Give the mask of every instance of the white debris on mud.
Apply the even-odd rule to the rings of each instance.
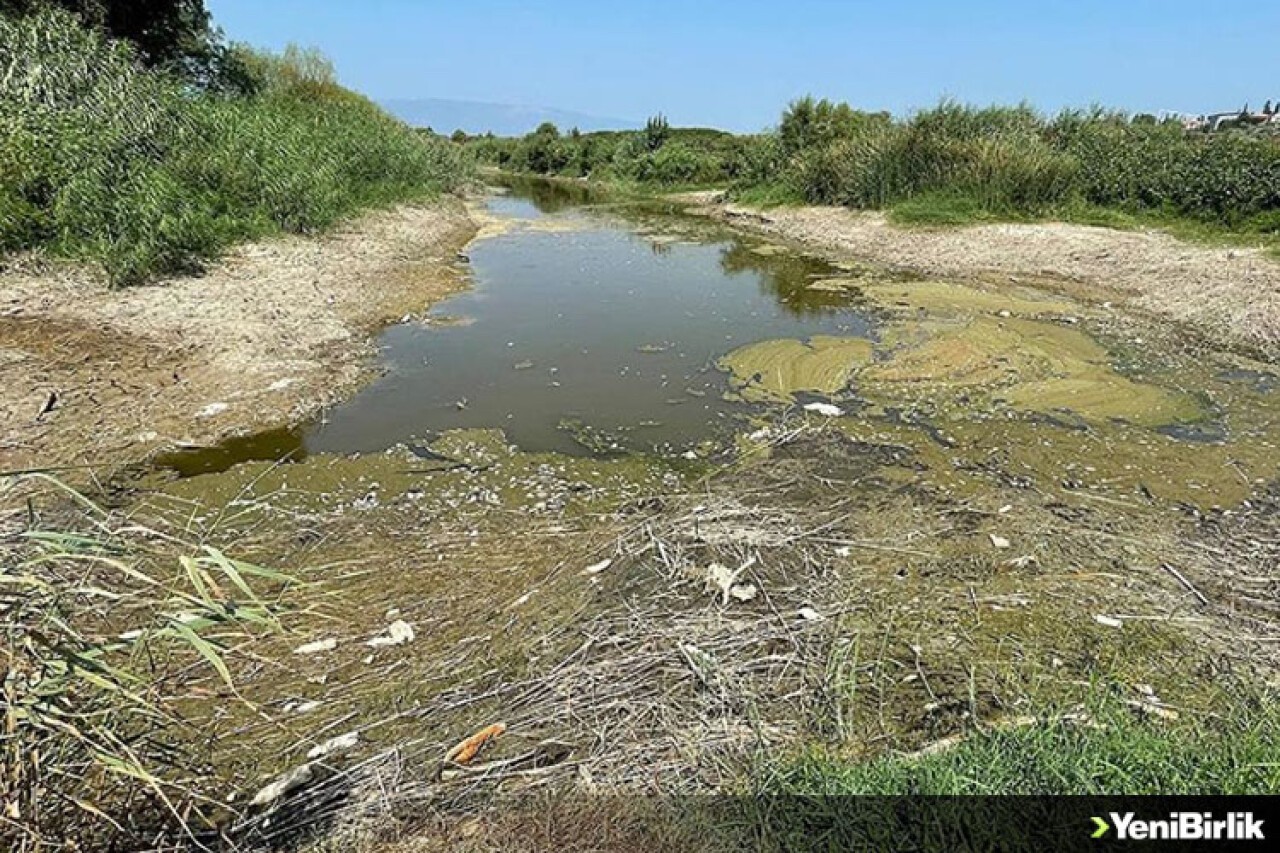
[[[318,653],[331,651],[337,647],[337,640],[333,638],[328,638],[322,640],[316,641],[299,646],[293,650],[293,653],[299,655],[309,655]]]
[[[353,731],[327,740],[308,751],[307,758],[313,760],[349,750],[355,747],[359,741],[359,731]]]
[[[366,645],[373,648],[391,646],[396,646],[411,642],[416,638],[413,628],[406,622],[402,620],[396,620],[388,626],[387,633],[367,640]]]
[[[828,403],[818,402],[814,402],[805,405],[803,408],[807,411],[830,417],[839,417],[844,414],[844,410],[837,406]]]

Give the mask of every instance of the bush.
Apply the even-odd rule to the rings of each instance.
[[[735,192],[750,199],[800,201],[874,210],[912,203],[909,220],[930,221],[1050,214],[1091,205],[1116,211],[1181,216],[1256,234],[1280,231],[1280,136],[1242,130],[1211,134],[1186,132],[1180,125],[1106,111],[1066,111],[1048,121],[1029,106],[975,108],[948,100],[905,121],[806,96],[787,106],[776,131],[755,136],[736,136],[711,129],[671,128],[658,116],[642,131],[586,133],[563,137],[546,127],[520,140],[480,139],[466,143],[478,160],[516,171],[569,175],[667,185],[733,183]]]
[[[1237,227],[1250,218],[1280,210],[1280,144],[1274,139],[1232,131],[1210,134],[1189,134],[1175,124],[1126,123],[1113,117],[1095,117],[1091,120],[1067,113],[1053,123],[1050,133],[1080,163],[1080,191],[1087,200],[1097,204],[1137,210],[1158,209]]]
[[[999,215],[1044,214],[1076,201],[1133,211],[1157,211],[1260,232],[1274,229],[1280,202],[1280,142],[1266,135],[1237,132],[1210,134],[1187,133],[1179,124],[1133,120],[1116,113],[1066,111],[1049,123],[1028,106],[975,108],[948,101],[899,123],[808,97],[790,105],[772,141],[752,147],[739,190],[764,182],[780,186],[811,202],[841,204],[857,208],[884,208],[919,198],[947,199],[953,213],[964,208]]]
[[[548,175],[565,175],[669,185],[695,183],[722,183],[738,178],[744,171],[749,141],[721,131],[695,128],[671,128],[663,116],[655,116],[642,131],[604,131],[560,136],[553,126],[544,126],[520,139],[500,139],[485,137],[465,141],[465,147],[478,161],[514,171]]]
[[[829,145],[837,140],[850,138],[868,130],[887,128],[892,121],[888,113],[868,113],[856,110],[845,103],[836,104],[826,99],[816,101],[809,95],[791,103],[783,113],[777,134],[782,149],[788,154]]]
[[[161,72],[142,68],[128,45],[83,28],[70,13],[46,10],[26,16],[0,16],[0,205],[0,247],[8,251],[45,246],[56,252],[100,261],[115,284],[128,284],[159,274],[190,269],[232,242],[281,230],[299,232],[318,230],[362,207],[422,196],[455,186],[465,173],[464,160],[454,146],[418,135],[362,97],[337,86],[329,62],[317,53],[290,48],[281,57],[237,48],[238,59],[253,79],[253,97],[198,91]]]

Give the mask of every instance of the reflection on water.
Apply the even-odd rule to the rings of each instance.
[[[545,214],[554,214],[600,201],[603,197],[600,192],[588,184],[568,181],[554,181],[516,176],[505,176],[502,183],[511,193],[511,197],[525,201],[538,212]]]
[[[819,335],[872,336],[872,321],[849,307],[846,294],[807,288],[812,282],[842,274],[830,265],[741,237],[653,204],[599,205],[588,187],[542,181],[518,181],[488,203],[491,214],[527,225],[474,244],[469,250],[474,288],[434,306],[427,322],[395,325],[379,338],[387,373],[353,398],[306,428],[231,442],[207,452],[184,454],[168,461],[186,474],[219,469],[244,459],[314,452],[374,452],[456,428],[499,427],[522,449],[574,453],[631,450],[683,451],[725,435],[750,406],[726,399],[727,379],[715,363],[727,351],[761,339]],[[430,322],[461,317],[468,323]]]
[[[247,460],[278,460],[284,462],[297,462],[306,457],[303,429],[287,427],[244,436],[233,437],[213,447],[179,450],[162,455],[155,460],[160,467],[174,470],[181,476],[186,477],[226,470],[234,465]]]
[[[381,338],[389,373],[306,432],[307,449],[328,452],[369,452],[446,429],[499,426],[521,449],[569,452],[655,449],[680,452],[726,432],[722,427],[749,408],[724,399],[727,379],[714,363],[726,351],[756,340],[824,334],[868,336],[872,325],[863,315],[841,308],[847,300],[838,294],[805,290],[805,284],[838,272],[820,261],[762,253],[724,233],[707,233],[705,226],[635,209],[593,210],[552,204],[545,183],[536,198],[515,194],[494,200],[491,211],[506,217],[552,216],[560,218],[556,228],[517,229],[476,244],[471,251],[474,289],[436,306],[431,315],[470,318],[465,326],[402,325],[387,330]]]

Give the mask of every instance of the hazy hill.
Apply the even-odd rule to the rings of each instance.
[[[388,111],[415,127],[430,127],[436,131],[447,134],[459,128],[471,134],[493,133],[499,136],[517,136],[530,132],[543,122],[551,121],[564,131],[576,126],[582,131],[632,129],[641,127],[642,123],[634,121],[550,108],[431,98],[389,99],[381,102]]]

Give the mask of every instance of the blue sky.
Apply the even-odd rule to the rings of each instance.
[[[462,0],[423,3],[404,0],[206,0],[215,20],[234,39],[277,49],[290,41],[319,47],[335,59],[342,82],[377,99],[433,97],[555,107],[634,120],[662,110],[676,124],[705,124],[733,130],[758,130],[773,123],[785,102],[805,92],[845,100],[866,108],[907,112],[949,96],[976,103],[1029,101],[1045,110],[1099,103],[1136,111],[1232,109],[1280,97],[1280,0],[1130,0],[1055,2],[998,0],[890,2],[815,0],[653,2]]]

